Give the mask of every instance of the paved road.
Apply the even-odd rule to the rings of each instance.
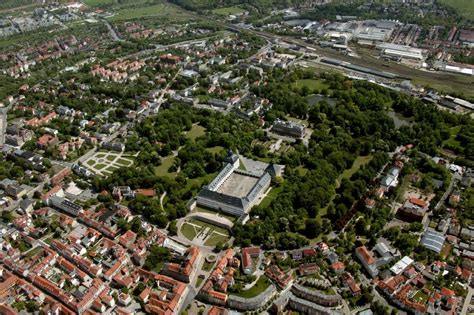
[[[453,189],[453,187],[456,181],[454,177],[455,176],[451,177],[450,183],[448,187],[443,195],[437,204],[434,208],[436,210],[438,210],[444,203],[447,198],[451,193]]]
[[[471,299],[474,293],[474,289],[470,287],[468,287],[468,292],[465,299],[461,313],[462,314],[468,314],[468,309],[471,304]]]
[[[104,23],[107,27],[114,41],[123,42],[124,40],[120,38],[114,29],[110,24],[105,18],[103,18],[100,20],[104,22]]]

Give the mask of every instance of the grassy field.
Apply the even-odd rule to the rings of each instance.
[[[303,176],[307,174],[309,170],[303,166],[299,166],[295,169],[298,170],[301,176]]]
[[[185,223],[181,227],[181,231],[187,239],[192,240],[198,235],[203,232],[206,228],[210,228],[207,232],[207,238],[204,244],[206,246],[215,246],[219,242],[226,242],[229,238],[229,232],[225,229],[218,227],[217,226],[194,219],[192,219]]]
[[[474,1],[472,0],[438,0],[438,2],[450,7],[454,8],[460,15],[468,19],[473,20],[474,20]]]
[[[162,164],[155,168],[155,174],[158,176],[166,176],[173,177],[177,174],[175,173],[169,173],[168,171],[170,167],[174,162],[176,157],[171,155],[163,158],[162,159]]]
[[[273,200],[277,197],[279,193],[281,193],[283,189],[281,185],[280,187],[275,187],[270,190],[267,195],[262,201],[260,204],[260,206],[265,207],[269,206]]]
[[[175,21],[176,20],[184,20],[190,16],[179,10],[175,7],[168,4],[156,4],[158,5],[146,6],[140,6],[129,8],[119,9],[116,15],[110,18],[111,21],[121,21],[126,20],[141,19],[151,17],[160,18],[164,18]]]
[[[197,232],[194,226],[187,223],[184,223],[181,228],[181,231],[186,238],[190,240],[193,240],[197,234]]]
[[[100,164],[96,164],[94,167],[95,169],[100,170],[104,169],[106,166],[105,164],[99,163]]]
[[[186,137],[194,141],[197,138],[201,136],[204,136],[205,134],[206,129],[204,127],[197,125],[193,125],[193,126],[190,131],[186,133]]]
[[[360,156],[355,159],[355,160],[351,168],[346,170],[340,175],[336,181],[337,188],[342,180],[342,179],[346,178],[348,179],[360,169],[360,167],[369,163],[372,158],[371,156]],[[335,194],[334,194],[329,202],[327,207],[320,209],[317,217],[319,221],[321,218],[327,214],[327,211],[329,206],[335,198]]]
[[[456,127],[452,127],[450,130],[450,138],[446,140],[443,142],[443,146],[448,145],[452,147],[458,147],[460,146],[460,142],[456,140],[456,137],[459,132],[461,128],[462,127],[457,126]]]
[[[338,180],[339,184],[344,178],[348,179],[359,170],[361,166],[368,164],[371,160],[373,156],[360,156],[355,159],[355,160],[351,168],[346,170],[339,176]]]
[[[215,262],[210,262],[204,261],[202,268],[203,271],[208,271],[212,270],[213,266],[214,268]]]
[[[265,290],[271,284],[269,280],[264,276],[261,276],[258,280],[255,285],[248,290],[240,292],[241,293],[232,294],[238,296],[245,298],[251,298],[257,296]]]
[[[196,186],[200,187],[205,183],[210,183],[214,178],[217,174],[218,173],[211,173],[213,174],[208,174],[205,176],[197,178],[192,179],[188,179],[187,182],[185,189],[189,190],[193,188],[193,186],[198,185]]]
[[[129,162],[131,161],[126,159],[121,158],[119,159],[115,162],[115,163],[121,166],[132,166],[130,165],[134,163],[133,162]]]
[[[196,219],[193,219],[189,220],[190,223],[201,226],[202,229],[208,227],[212,230],[223,234],[228,234],[228,232],[226,229],[216,226],[212,224],[206,223],[202,221]]]
[[[223,149],[224,151],[224,147],[220,146],[215,146],[217,147],[207,148],[206,147],[206,151],[213,153],[218,153],[222,151]]]
[[[298,80],[290,85],[293,87],[296,87],[301,88],[305,86],[309,88],[311,90],[318,89],[316,90],[321,90],[325,88],[328,88],[328,85],[322,80],[305,79],[301,80]]]
[[[207,240],[205,241],[204,245],[207,246],[213,247],[217,245],[219,242],[224,243],[229,240],[228,236],[220,235],[214,233],[213,235],[209,236]]]
[[[413,299],[418,302],[425,304],[428,300],[429,298],[430,297],[426,294],[421,290],[420,290],[414,295]]]
[[[238,7],[234,6],[230,7],[227,7],[215,9],[212,12],[215,14],[225,16],[239,14],[243,12],[244,12],[244,10]]]
[[[114,0],[84,0],[83,3],[90,7],[95,7],[102,6],[106,5],[113,4],[117,1]]]
[[[21,9],[19,8],[23,7],[36,4],[35,3],[35,1],[31,0],[4,0],[0,1],[0,12],[3,10],[12,10],[16,8]]]

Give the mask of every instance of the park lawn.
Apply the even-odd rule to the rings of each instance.
[[[95,158],[101,158],[105,157],[106,154],[102,153],[99,153],[95,155]]]
[[[283,191],[283,187],[281,186],[277,187],[273,187],[267,194],[260,204],[261,207],[266,207],[270,206],[271,203],[278,195],[280,193]]]
[[[257,296],[265,290],[271,284],[269,280],[268,280],[266,276],[261,276],[257,281],[255,285],[248,290],[239,292],[240,293],[231,294],[244,298],[251,298]]]
[[[419,290],[414,296],[413,298],[414,300],[423,304],[424,304],[428,301],[429,297],[427,294],[426,294],[421,290]]]
[[[196,229],[194,226],[187,223],[184,223],[181,227],[181,231],[185,237],[191,241],[195,238],[198,232],[199,232],[197,227]]]
[[[132,8],[126,8],[119,10],[116,15],[110,18],[111,21],[119,21],[137,19],[143,19],[149,17],[164,18],[168,18],[172,20],[183,20],[189,17],[189,16],[171,5],[162,3],[150,6],[143,5]]]
[[[193,126],[190,131],[187,132],[186,135],[187,138],[192,140],[195,141],[195,139],[201,136],[204,136],[205,134],[206,129],[203,127],[199,125],[193,125]]]
[[[38,246],[34,248],[25,253],[25,258],[29,258],[28,259],[41,252],[44,249],[40,246]]]
[[[95,163],[95,161],[93,160],[89,160],[85,163],[89,166],[93,166]]]
[[[348,179],[359,170],[361,166],[368,164],[371,160],[373,156],[360,156],[355,159],[355,160],[351,168],[346,170],[340,175],[336,181],[336,186],[338,187],[344,178]],[[322,217],[326,215],[329,205],[331,205],[333,201],[336,196],[335,192],[329,201],[327,206],[319,210],[317,218],[320,223],[321,223],[321,221]],[[319,236],[318,239],[319,241]]]
[[[106,160],[111,162],[115,160],[117,156],[115,155],[107,155]]]
[[[177,174],[175,173],[169,173],[168,171],[174,162],[176,158],[175,156],[172,155],[162,158],[162,164],[156,167],[155,168],[155,174],[158,176],[164,176],[173,177]]]
[[[212,270],[212,269],[215,264],[215,262],[210,262],[204,261],[202,268],[203,271],[208,271]]]
[[[93,7],[107,5],[115,3],[115,0],[84,0],[83,3],[90,7]]]
[[[461,15],[466,18],[473,20],[474,20],[474,1],[470,0],[439,0],[439,4],[440,3],[453,8]]]
[[[209,227],[211,231],[215,231],[220,233],[223,234],[228,235],[228,231],[225,229],[214,225],[209,223],[207,223],[197,219],[192,219],[188,221],[191,223],[197,225],[201,227],[201,230],[203,230],[207,227]],[[211,233],[210,231],[209,234]]]
[[[202,283],[204,280],[204,278],[200,277],[198,277],[195,285],[196,288],[200,288],[199,287]]]
[[[212,174],[208,174],[202,177],[192,179],[188,179],[187,182],[187,183],[184,189],[186,190],[190,190],[192,189],[194,185],[196,185],[200,188],[203,184],[208,183],[209,183],[216,177],[217,173],[210,173]]]
[[[309,170],[303,166],[302,167],[301,165],[296,168],[296,169],[299,173],[301,176],[305,176],[308,172]]]
[[[240,160],[238,169],[245,171],[247,170],[243,162],[241,161],[243,160]]]
[[[133,163],[133,161],[132,160],[120,158],[121,159],[118,159],[115,163],[115,164],[119,164],[118,165],[127,167],[132,165]]]
[[[344,178],[349,179],[353,176],[352,175],[356,173],[362,166],[367,164],[371,161],[372,157],[372,156],[368,155],[370,156],[360,156],[356,158],[351,168],[346,170],[339,176],[338,180],[339,184]]]
[[[119,168],[118,166],[113,165],[106,168],[107,173],[108,172],[113,172]]]
[[[107,166],[104,164],[100,163],[96,165],[93,167],[97,170],[101,170],[105,168]]]
[[[461,127],[459,126],[454,127],[450,128],[450,138],[446,140],[443,142],[443,146],[450,145],[448,146],[455,147],[459,147],[460,145],[460,143],[456,138],[457,135],[461,129]]]
[[[214,146],[216,147],[206,148],[205,150],[211,153],[220,153],[223,149],[224,151],[224,147],[220,146]]]
[[[325,80],[305,79],[301,79],[303,80],[298,80],[295,82],[291,83],[291,87],[295,87],[302,88],[306,86],[308,88],[313,91],[313,90],[317,89],[319,91],[326,88],[326,89],[330,87],[323,81]]]
[[[219,8],[212,10],[213,13],[219,15],[225,16],[239,14],[244,12],[244,10],[240,8],[235,6],[230,6],[232,7],[227,7]]]
[[[210,235],[204,244],[206,246],[216,246],[219,242],[224,243],[228,241],[229,239],[227,236],[221,235],[214,233],[211,235]]]

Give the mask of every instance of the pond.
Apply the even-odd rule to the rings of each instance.
[[[318,95],[314,94],[307,97],[306,100],[308,101],[308,105],[312,106],[316,104],[317,104],[323,100],[324,100],[331,106],[335,106],[337,102],[337,99],[324,96],[325,95]]]
[[[401,114],[397,113],[392,110],[391,110],[387,112],[387,116],[388,116],[393,119],[394,123],[396,128],[399,128],[403,126],[411,126],[413,123],[413,121],[408,118],[405,117]]]

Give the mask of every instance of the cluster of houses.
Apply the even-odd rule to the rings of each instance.
[[[132,81],[136,80],[139,76],[139,70],[145,66],[145,62],[138,60],[131,61],[131,60],[117,60],[108,64],[104,67],[98,65],[94,65],[91,70],[91,74],[95,77],[99,77],[104,80],[109,81],[121,83],[127,80]]]
[[[66,198],[62,187],[64,178],[71,174],[71,169],[63,169],[49,180],[57,185],[40,198],[47,206],[34,211],[31,205],[27,207],[22,215],[16,217],[11,228],[6,231],[1,231],[2,243],[0,254],[3,262],[0,272],[3,302],[12,297],[15,290],[20,293],[18,299],[37,301],[42,310],[55,309],[64,314],[82,314],[89,310],[101,313],[112,311],[132,315],[133,295],[124,292],[133,291],[141,282],[146,284],[139,293],[138,300],[149,313],[178,314],[188,292],[187,282],[194,281],[196,271],[201,261],[201,251],[195,247],[190,247],[165,264],[161,274],[142,269],[148,254],[148,247],[158,245],[167,246],[167,237],[148,223],[142,223],[141,228],[146,233],[139,235],[131,230],[121,231],[116,224],[120,219],[129,222],[134,218],[128,208],[119,205],[112,209],[85,209]],[[35,220],[40,217],[50,225],[57,220],[60,228],[60,238],[54,237],[47,243],[33,239],[42,237],[47,228],[35,226]],[[19,284],[24,282],[31,283],[18,289],[11,284]],[[1,304],[7,314],[14,310],[9,306]],[[31,255],[24,256],[20,253],[25,250],[32,250]],[[15,185],[4,180],[3,185]],[[17,246],[21,243],[24,248]]]

